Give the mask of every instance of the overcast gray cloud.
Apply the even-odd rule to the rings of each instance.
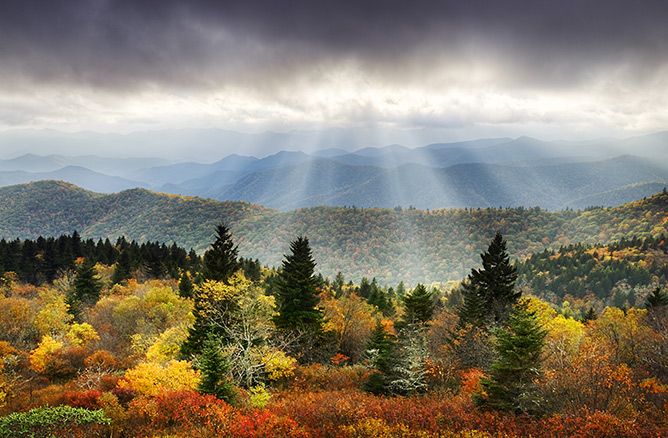
[[[536,124],[564,126],[565,132],[600,132],[620,126],[633,130],[659,129],[668,119],[665,112],[668,84],[668,3],[656,0],[640,1],[603,0],[417,1],[368,0],[329,2],[298,0],[270,1],[84,0],[6,0],[0,6],[0,126],[131,129],[133,125],[180,126],[273,127],[338,126],[353,123],[388,123],[394,126],[455,128],[515,124],[519,130]],[[12,114],[10,102],[19,102]]]

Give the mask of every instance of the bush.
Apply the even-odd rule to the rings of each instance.
[[[16,413],[0,418],[0,437],[14,437],[55,436],[82,437],[103,436],[111,422],[100,409],[94,411],[66,406],[58,407],[45,407],[33,409],[27,412]]]

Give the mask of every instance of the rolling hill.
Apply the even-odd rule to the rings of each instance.
[[[311,239],[319,269],[324,275],[332,276],[339,270],[347,273],[354,279],[375,275],[383,283],[457,280],[478,263],[478,253],[484,248],[495,231],[499,230],[507,236],[511,252],[519,257],[573,243],[608,243],[626,237],[668,234],[668,194],[664,192],[619,207],[551,212],[536,208],[472,209],[435,210],[319,207],[282,212],[244,202],[225,202],[156,193],[141,188],[105,195],[90,192],[63,182],[45,181],[0,188],[0,236],[4,238],[34,238],[40,235],[59,235],[77,230],[85,237],[117,237],[121,235],[140,240],[174,241],[183,246],[203,250],[212,240],[215,224],[223,220],[232,228],[242,256],[256,258],[269,265],[278,265],[291,240],[302,233]]]

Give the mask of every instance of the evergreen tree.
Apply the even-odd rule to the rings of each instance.
[[[335,292],[335,295],[337,298],[341,296],[343,291],[343,287],[345,283],[345,278],[342,272],[340,271],[339,271],[336,276],[332,285]]]
[[[291,254],[285,256],[281,270],[276,281],[276,295],[278,307],[278,313],[275,319],[276,326],[281,329],[290,330],[306,330],[312,333],[322,333],[323,313],[316,307],[320,301],[317,289],[318,281],[314,274],[315,266],[308,239],[304,237],[300,237],[290,244]]]
[[[405,295],[406,291],[405,285],[404,284],[402,280],[397,286],[396,292],[397,296],[401,298],[402,297]]]
[[[183,271],[178,284],[179,295],[184,298],[193,298],[194,291],[194,287],[189,275],[187,271]]]
[[[668,294],[659,287],[657,287],[648,295],[646,299],[645,306],[648,309],[653,309],[664,306],[668,306]]]
[[[238,247],[234,245],[229,229],[222,224],[217,226],[216,232],[217,234],[216,239],[209,250],[205,252],[203,261],[204,267],[203,272],[206,279],[226,282],[240,267],[238,259]]]
[[[229,362],[222,352],[220,342],[216,340],[213,336],[209,336],[205,342],[200,356],[198,357],[197,364],[202,376],[198,389],[201,393],[214,395],[214,396],[231,404],[235,403],[237,395],[236,389],[228,375],[230,370]]]
[[[461,324],[470,323],[474,325],[491,321],[497,324],[505,320],[513,305],[518,302],[522,292],[515,290],[515,283],[517,279],[517,270],[510,262],[509,256],[506,250],[506,243],[501,234],[497,233],[489,246],[487,251],[481,254],[482,264],[482,269],[473,269],[467,278],[462,289],[464,303],[459,313]]]
[[[83,306],[89,306],[93,305],[99,300],[100,292],[102,288],[102,284],[99,278],[92,262],[84,261],[77,269],[73,288],[68,297],[71,312],[77,317],[79,317]]]
[[[583,317],[582,322],[586,324],[587,322],[595,320],[597,317],[596,313],[593,307],[590,306],[590,307]]]
[[[422,325],[427,323],[433,316],[435,307],[433,295],[423,284],[418,284],[408,295],[404,296],[405,314],[403,319],[405,324],[413,324]]]
[[[540,401],[537,395],[534,381],[540,374],[540,357],[546,333],[540,325],[534,313],[529,311],[525,302],[519,302],[509,315],[506,327],[498,331],[495,349],[499,358],[491,366],[489,378],[483,380],[482,385],[485,396],[478,396],[476,401],[482,405],[494,409],[524,413],[536,413],[540,411]]]
[[[117,284],[128,279],[132,277],[132,268],[130,256],[126,250],[122,250],[120,254],[113,273],[112,278],[112,283]]]
[[[394,370],[397,364],[396,349],[396,342],[395,337],[386,332],[380,321],[377,321],[376,327],[367,345],[367,354],[370,359],[371,365],[375,370],[364,384],[364,390],[377,395],[387,395],[391,393],[391,385]]]

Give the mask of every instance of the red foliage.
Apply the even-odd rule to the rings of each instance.
[[[88,390],[86,391],[66,391],[63,395],[63,402],[69,406],[90,409],[100,409],[99,399],[103,392],[96,390]]]

